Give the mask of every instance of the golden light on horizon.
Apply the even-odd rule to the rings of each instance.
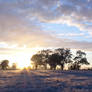
[[[32,52],[30,53],[23,53],[17,54],[15,60],[14,60],[17,65],[17,68],[21,69],[26,68],[30,66],[31,67],[32,66],[31,63],[31,58],[33,54]]]
[[[19,55],[19,57],[17,57],[18,60],[17,65],[18,63],[18,68],[22,69],[25,68],[31,67],[32,69],[33,64],[32,66],[31,59],[32,55],[36,53],[39,49],[40,48],[34,48],[30,50],[26,49],[24,49],[24,52],[21,52],[16,55]]]
[[[32,55],[36,54],[34,53],[37,53],[37,51],[38,51],[43,48],[37,47],[33,48],[25,48],[17,49],[16,51],[16,49],[11,52],[13,53],[7,54],[9,53],[1,55],[0,59],[1,61],[5,59],[9,60],[9,66],[11,67],[14,62],[17,66],[17,68],[24,69],[22,68],[33,67],[32,62],[31,64],[31,59]]]

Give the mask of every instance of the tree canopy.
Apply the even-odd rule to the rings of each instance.
[[[54,69],[55,70],[58,65],[60,66],[63,71],[65,64],[71,64],[70,69],[79,69],[80,68],[82,64],[89,65],[89,61],[88,63],[86,56],[86,53],[80,50],[79,49],[76,53],[76,56],[74,57],[72,57],[73,55],[70,49],[58,48],[53,50],[50,49],[38,51],[37,54],[33,55],[31,59],[34,63],[36,70],[38,66],[38,65],[42,65],[46,68],[44,69],[47,69],[47,65],[51,66],[50,67],[50,69]]]
[[[7,60],[3,60],[0,65],[1,65],[1,69],[5,70],[6,69],[8,68],[9,61]]]

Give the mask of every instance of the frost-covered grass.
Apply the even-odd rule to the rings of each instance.
[[[1,71],[0,69],[0,92],[92,92],[92,71],[65,71],[55,70],[57,71],[49,70],[29,70],[31,71],[23,70],[24,71],[20,70],[13,70]]]

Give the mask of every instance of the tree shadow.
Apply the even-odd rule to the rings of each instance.
[[[80,70],[72,70],[70,71],[61,71],[61,73],[63,73],[67,75],[72,75],[80,77],[80,76],[83,77],[92,77],[92,71],[88,71]]]

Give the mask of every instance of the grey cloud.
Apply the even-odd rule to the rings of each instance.
[[[36,0],[36,3],[38,3],[35,7],[35,5],[34,3],[35,8],[33,8],[33,12],[35,12],[35,15],[40,21],[49,22],[51,23],[52,22],[60,23],[60,19],[62,24],[64,22],[62,21],[66,21],[64,23],[68,24],[72,26],[76,26],[77,27],[81,29],[79,30],[87,30],[90,34],[91,28],[90,30],[90,25],[88,24],[92,23],[92,1],[90,0],[91,1],[85,0],[62,0],[61,3],[60,2],[60,1],[55,2],[55,4],[53,4],[53,2],[48,4],[48,3],[45,2],[48,2],[48,0],[42,0],[42,1],[46,3],[42,3],[38,2],[38,0]],[[60,5],[58,4],[60,3]]]
[[[10,43],[8,44],[13,44],[17,43],[20,45],[28,44],[26,45],[29,47],[41,46],[44,47],[61,47],[78,48],[85,49],[89,47],[90,51],[92,48],[92,43],[84,42],[80,42],[72,41],[67,39],[65,40],[57,38],[55,35],[48,33],[44,32],[41,27],[40,22],[46,22],[53,23],[51,22],[60,23],[65,23],[72,26],[75,26],[81,29],[82,30],[88,30],[89,33],[91,33],[91,25],[89,25],[92,21],[92,11],[91,13],[92,5],[92,1],[90,0],[88,3],[88,0],[50,0],[4,0],[0,0],[0,41]],[[88,24],[86,24],[87,21]]]

